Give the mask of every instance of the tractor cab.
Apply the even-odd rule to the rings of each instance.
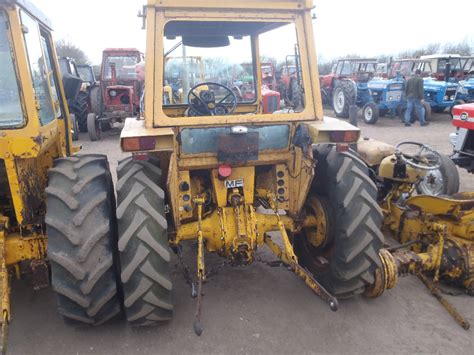
[[[84,65],[77,65],[77,70],[80,77],[83,81],[85,83],[89,86],[94,86],[97,82],[93,69],[91,65],[86,65],[82,64]]]
[[[429,62],[432,70],[431,76],[436,80],[443,81],[448,81],[452,78],[458,78],[462,73],[462,65],[461,56],[458,54],[435,54],[433,55],[425,55],[420,57],[420,59],[423,59]],[[427,71],[422,67],[421,67],[422,71]]]
[[[45,207],[43,193],[46,182],[46,175],[33,173],[34,169],[39,168],[31,159],[41,157],[42,168],[52,166],[52,157],[71,154],[73,150],[71,138],[72,123],[70,119],[57,59],[51,35],[51,23],[37,8],[27,2],[0,1],[0,76],[0,181],[2,194],[10,197],[1,199],[1,204],[8,204],[0,209],[0,217],[10,217],[11,223],[26,224],[37,221]],[[80,81],[65,77],[64,86],[67,95],[80,89]],[[20,176],[29,176],[29,179],[20,180]]]
[[[398,59],[392,62],[389,75],[390,78],[394,78],[398,75],[401,75],[405,79],[407,79],[415,74],[416,69],[421,69],[421,77],[426,77],[430,76],[433,71],[431,66],[431,62],[428,60],[424,60],[418,59],[412,58],[414,59]]]
[[[163,43],[165,54],[174,55],[176,51],[181,54],[178,58],[164,57],[164,72],[165,84],[170,85],[179,98],[169,104],[164,103],[161,108],[165,115],[172,117],[189,117],[222,116],[248,114],[263,114],[274,113],[263,109],[262,101],[262,72],[255,69],[262,67],[256,60],[257,38],[264,39],[259,46],[260,56],[273,57],[277,61],[285,60],[286,53],[281,49],[270,48],[267,44],[270,39],[282,34],[287,38],[282,44],[283,48],[291,49],[296,41],[296,26],[292,23],[285,22],[251,23],[248,27],[246,22],[230,21],[219,21],[199,22],[176,20],[166,24],[163,29]],[[302,97],[304,89],[300,86],[294,89],[299,91]]]
[[[366,82],[370,80],[374,75],[377,69],[377,59],[363,59],[357,58],[355,59],[343,59],[339,60],[337,64],[335,73],[337,77],[342,78],[351,78],[357,82]]]
[[[114,122],[123,122],[125,118],[139,114],[140,108],[140,100],[143,84],[136,79],[135,66],[144,59],[143,55],[139,50],[132,48],[108,48],[103,51],[100,79],[100,87],[92,88],[90,92],[90,111],[93,111],[87,115],[86,124],[88,133],[91,140],[100,140],[102,130],[110,129]]]

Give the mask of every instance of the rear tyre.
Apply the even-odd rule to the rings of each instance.
[[[88,97],[88,93],[83,91],[79,91],[78,95],[74,100],[70,100],[69,104],[69,108],[71,112],[75,115],[78,122],[80,132],[87,132],[87,121]]]
[[[135,161],[130,157],[121,161],[117,169],[118,181],[117,185],[118,205],[117,212],[119,236],[119,247],[121,266],[121,277],[124,295],[124,304],[128,321],[135,326],[153,325],[171,319],[173,314],[172,292],[172,285],[170,273],[170,254],[168,245],[167,226],[164,209],[164,191],[156,184],[161,178],[161,171],[154,161]]]
[[[450,196],[458,192],[460,185],[460,177],[456,166],[452,160],[447,156],[440,154],[441,160],[440,168],[435,170],[429,170],[424,178],[417,186],[417,190],[418,194],[421,194],[437,196],[446,195]]]
[[[365,104],[362,110],[362,114],[364,122],[367,124],[374,124],[378,121],[379,115],[379,111],[378,107],[375,103],[371,102],[370,102],[366,104]]]
[[[97,87],[93,87],[90,91],[90,97],[91,111],[97,115],[99,117],[101,117],[102,113],[102,96],[101,91],[99,86],[95,86]]]
[[[57,159],[53,168],[49,170],[49,185],[46,190],[47,205],[46,222],[48,238],[48,257],[51,263],[52,279],[52,286],[58,297],[58,311],[65,319],[93,325],[98,325],[120,314],[121,310],[117,287],[117,276],[115,268],[116,231],[115,204],[112,181],[106,156],[101,155],[78,155],[73,157]]]
[[[337,117],[345,118],[349,118],[349,106],[355,104],[356,98],[356,86],[352,81],[348,80],[337,81],[333,93],[333,106],[334,112]]]
[[[90,140],[93,141],[101,140],[101,134],[100,123],[95,113],[89,113],[87,117],[87,128]]]
[[[314,247],[304,233],[294,237],[295,251],[301,264],[312,272],[318,281],[322,283],[326,289],[337,297],[344,298],[363,293],[366,286],[374,283],[374,272],[381,265],[378,253],[383,244],[383,236],[381,232],[382,214],[376,201],[377,189],[369,177],[366,165],[351,153],[338,153],[335,148],[328,145],[320,145],[314,151],[317,161],[316,176],[308,200],[313,196],[321,200],[325,200],[330,206],[326,214],[330,217],[327,228],[328,234],[326,238],[330,242],[324,247]]]
[[[289,89],[287,96],[291,106],[292,106],[294,110],[301,110],[303,107],[303,91],[301,87],[296,78],[291,78]]]
[[[425,121],[427,122],[431,120],[432,116],[432,112],[431,105],[428,103],[424,101],[423,102],[422,104],[425,111]],[[416,114],[416,110],[414,110],[415,112],[415,116]]]

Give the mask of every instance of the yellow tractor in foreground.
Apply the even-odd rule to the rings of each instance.
[[[142,325],[152,324],[171,318],[173,309],[168,246],[180,256],[182,243],[193,240],[197,245],[197,288],[187,274],[197,300],[195,333],[201,335],[202,284],[207,278],[205,252],[218,253],[234,266],[248,265],[257,259],[256,249],[264,244],[334,310],[338,307],[337,299],[364,293],[372,298],[395,286],[399,274],[435,271],[435,281],[441,276],[455,278],[468,288],[472,287],[470,266],[457,264],[472,262],[472,253],[465,246],[472,245],[472,206],[463,199],[438,203],[443,206],[433,215],[425,196],[412,197],[427,209],[403,229],[400,225],[406,218],[399,195],[408,187],[412,189],[424,170],[439,168],[439,162],[423,151],[411,159],[426,163],[413,174],[390,176],[396,180],[403,175],[406,183],[393,184],[393,189],[382,202],[377,199],[380,192],[365,163],[349,148],[359,140],[359,130],[343,121],[323,117],[312,28],[312,1],[251,1],[209,0],[198,3],[193,1],[149,0],[144,14],[147,30],[145,108],[144,117],[127,119],[121,135],[121,149],[133,155],[119,163],[117,191],[118,244],[126,315],[131,324]],[[261,58],[281,57],[295,46],[299,57],[301,79],[297,88],[302,98],[302,104],[276,111],[263,111],[262,96]],[[163,99],[163,79],[172,75],[166,65],[166,53],[182,45],[183,63],[187,64],[186,56],[199,57],[206,63],[205,82],[198,83],[187,91],[187,102],[176,104]],[[252,73],[253,94],[238,101],[225,73],[239,71],[239,63],[245,63]],[[384,213],[386,225],[399,231],[399,241],[418,247],[411,252],[390,254],[385,248],[381,230]],[[408,154],[399,153],[384,166],[407,171],[414,169]],[[445,249],[457,245],[455,266],[442,263]]]
[[[335,311],[338,306],[337,297],[348,297],[363,293],[375,280],[375,272],[380,266],[379,251],[383,245],[382,216],[376,200],[377,190],[363,161],[349,152],[349,145],[358,141],[359,130],[345,122],[323,117],[312,28],[312,1],[206,1],[198,3],[193,1],[149,0],[146,9],[147,44],[144,118],[128,118],[121,134],[121,149],[133,155],[119,163],[117,190],[118,247],[120,256],[125,310],[129,321],[138,325],[152,324],[171,318],[173,309],[169,246],[179,254],[182,242],[197,241],[197,304],[195,332],[201,335],[200,309],[202,301],[202,284],[206,279],[205,251],[218,253],[235,266],[251,264],[256,258],[257,248],[265,244]],[[301,81],[300,90],[304,104],[269,113],[263,111],[262,98],[261,57],[285,56],[296,44],[300,55]],[[163,99],[163,79],[172,75],[167,70],[165,53],[178,44],[183,46],[183,64],[192,63],[186,56],[199,57],[206,63],[204,78],[214,80],[196,83],[186,94],[186,103],[175,104]],[[239,63],[251,63],[253,96],[238,100],[225,73],[239,72]],[[273,231],[280,232],[281,240],[269,234]],[[279,48],[272,45],[279,40]]]

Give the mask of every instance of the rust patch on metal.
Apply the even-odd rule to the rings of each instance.
[[[21,188],[21,194],[24,207],[22,211],[23,223],[26,224],[42,223],[46,210],[46,205],[45,192],[47,171],[41,168],[35,169],[34,164],[18,170],[19,183]]]

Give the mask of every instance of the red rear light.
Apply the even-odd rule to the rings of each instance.
[[[229,165],[225,164],[218,166],[218,173],[219,179],[221,179],[223,180],[229,177],[232,173],[232,167]]]
[[[155,149],[156,141],[156,137],[134,137],[130,138],[124,138],[122,141],[122,149],[125,151],[136,151],[151,150]]]
[[[339,142],[348,143],[352,143],[357,142],[360,132],[358,131],[331,131],[333,132],[329,132],[329,137],[331,142],[337,143]]]

